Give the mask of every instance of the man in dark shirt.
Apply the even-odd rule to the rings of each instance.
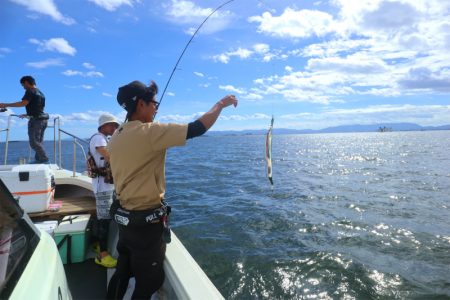
[[[28,127],[29,142],[32,149],[36,152],[35,157],[36,163],[47,163],[49,160],[43,148],[43,141],[45,129],[47,128],[48,114],[44,113],[45,101],[45,96],[36,86],[35,79],[31,76],[25,76],[20,79],[21,84],[26,91],[21,101],[12,103],[0,103],[0,108],[13,107],[21,107],[25,106],[26,110],[26,115],[21,116],[29,118]]]

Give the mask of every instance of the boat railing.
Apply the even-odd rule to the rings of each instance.
[[[164,299],[224,299],[220,293],[200,267],[195,261],[174,233],[172,234],[172,241],[167,248],[166,257],[164,267],[166,278],[163,288]],[[62,135],[67,135],[73,139],[74,154],[73,157],[73,177],[77,177],[76,168],[77,152],[77,146],[81,147],[85,160],[86,154],[82,143],[89,144],[87,140],[81,138],[60,128],[60,118],[56,116],[53,120],[53,126],[47,126],[53,129],[54,155],[53,159],[58,168],[62,170]],[[11,127],[11,118],[16,117],[23,117],[18,115],[8,115],[8,124],[6,129],[0,129],[0,133],[6,132],[5,151],[4,163],[7,164],[9,139]]]
[[[11,122],[12,118],[16,117],[19,118],[23,118],[21,115],[11,114],[8,116],[7,127],[4,129],[0,130],[0,132],[6,132],[5,146],[4,159],[4,165],[8,164],[7,163],[8,154],[9,144],[9,139]]]
[[[54,163],[59,167],[57,168],[62,169],[62,134],[67,135],[73,139],[73,158],[72,162],[73,166],[73,177],[77,176],[76,168],[77,162],[77,146],[79,146],[82,152],[85,161],[87,157],[82,143],[89,145],[88,141],[62,129],[60,123],[60,117],[58,116],[53,118],[53,125],[47,128],[53,128],[53,133]],[[0,129],[0,133],[6,132],[5,142],[4,159],[4,165],[7,165],[8,158],[8,154],[10,138],[11,126],[11,122],[12,118],[19,118],[23,119],[25,117],[22,115],[10,114],[8,116],[7,127],[4,129]],[[28,159],[30,162],[31,156],[31,147],[29,147],[29,155]]]

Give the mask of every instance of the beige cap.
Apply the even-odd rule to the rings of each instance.
[[[98,128],[99,128],[105,124],[110,123],[114,123],[120,126],[120,124],[115,116],[112,115],[108,113],[103,113],[105,114],[100,115],[98,122]]]

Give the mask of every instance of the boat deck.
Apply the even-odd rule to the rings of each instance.
[[[54,169],[56,186],[54,198],[53,202],[57,203],[61,203],[61,206],[56,209],[50,209],[42,212],[34,213],[27,213],[32,220],[61,220],[64,216],[78,214],[89,214],[92,216],[96,216],[96,204],[95,197],[92,191],[91,179],[84,176],[75,177],[71,176],[71,173],[65,170]]]
[[[106,299],[107,281],[107,269],[94,263],[94,258],[90,258],[83,262],[64,265],[65,270],[68,283],[73,299]]]
[[[47,210],[42,212],[32,213],[28,214],[31,219],[52,219],[56,220],[61,219],[67,215],[82,214],[87,214],[96,215],[96,208],[95,199],[91,196],[79,196],[77,197],[65,197],[55,198],[55,202],[61,201],[62,205],[58,210]]]

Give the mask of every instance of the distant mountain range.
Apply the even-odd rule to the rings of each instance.
[[[377,132],[381,128],[390,129],[386,131],[419,131],[442,130],[450,130],[450,125],[434,126],[423,126],[413,123],[378,123],[380,124],[365,125],[361,125],[357,124],[353,125],[346,125],[331,127],[326,128],[317,130],[309,129],[298,130],[294,129],[276,128],[272,129],[274,134],[301,134],[324,133],[335,133],[358,132]],[[206,134],[210,135],[255,135],[264,134],[268,131],[264,129],[265,130],[253,130],[231,131],[211,131]]]

